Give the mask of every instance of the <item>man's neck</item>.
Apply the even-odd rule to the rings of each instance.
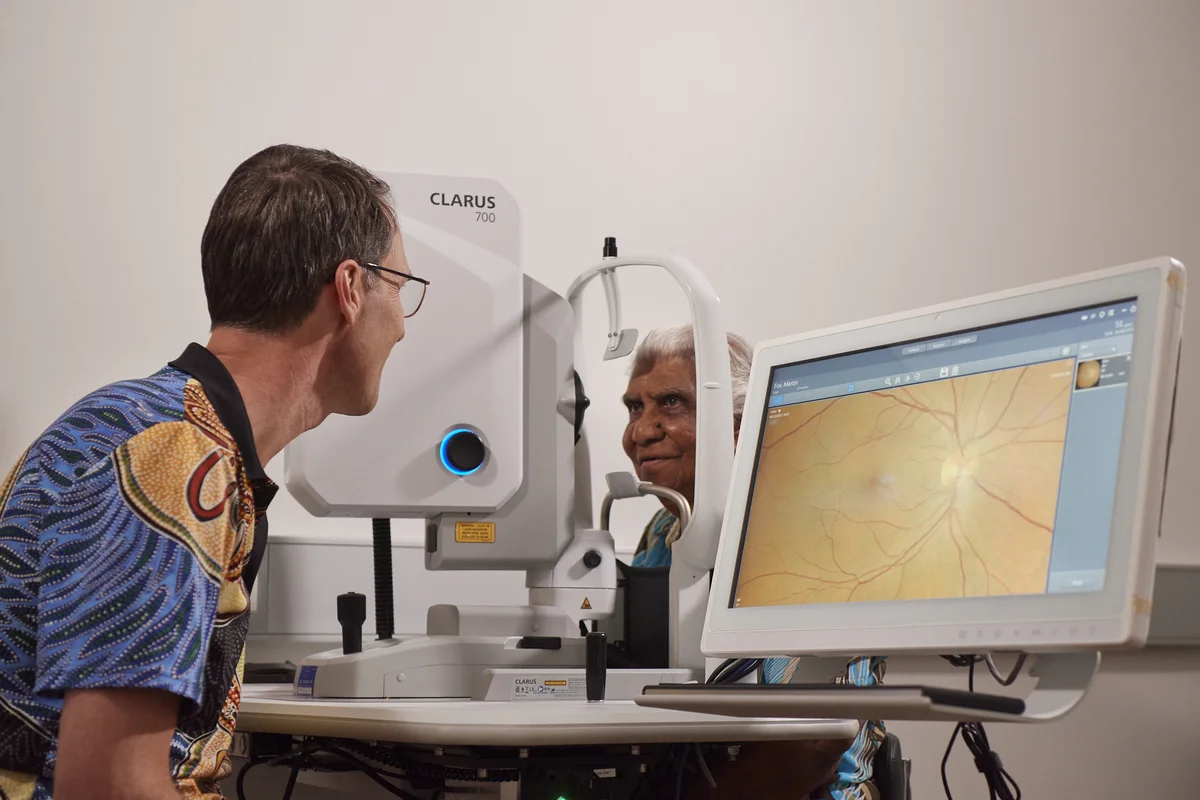
[[[319,342],[306,343],[293,337],[276,336],[223,328],[213,331],[207,347],[223,364],[232,376],[242,397],[251,426],[258,458],[264,467],[290,442],[302,433],[317,426],[326,416],[315,386],[322,348]]]

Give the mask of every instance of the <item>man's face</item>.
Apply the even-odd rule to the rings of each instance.
[[[673,359],[656,363],[651,371],[631,379],[623,399],[630,415],[623,437],[624,450],[633,463],[639,479],[678,491],[690,502],[694,502],[696,414],[694,366],[690,361]]]
[[[405,312],[400,299],[400,287],[406,280],[393,274],[374,270],[374,286],[364,291],[362,316],[356,321],[346,346],[338,356],[344,370],[342,381],[349,394],[344,399],[347,409],[341,412],[352,416],[368,414],[377,405],[382,373],[393,347],[405,336]],[[401,236],[396,234],[388,255],[380,262],[380,266],[411,275],[404,253]]]

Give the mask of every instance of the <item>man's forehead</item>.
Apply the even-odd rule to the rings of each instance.
[[[407,260],[399,235],[397,234],[388,253],[384,259],[383,266],[405,273],[411,274]]]

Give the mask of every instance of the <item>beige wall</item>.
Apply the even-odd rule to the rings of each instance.
[[[1090,691],[1075,710],[1059,721],[1043,724],[989,724],[984,727],[991,744],[1027,798],[1084,798],[1099,800],[1140,797],[1158,800],[1190,800],[1200,795],[1194,764],[1200,748],[1200,728],[1195,715],[1200,705],[1200,648],[1161,648],[1140,653],[1107,656]],[[916,800],[944,797],[939,767],[953,730],[953,724],[895,722],[887,727],[901,738],[904,754],[913,760],[913,787]],[[955,799],[987,797],[986,787],[960,737],[946,769]],[[966,689],[965,669],[954,677],[896,659],[889,667],[887,682],[894,684],[928,681]],[[978,690],[1002,692],[983,669],[977,676]],[[1027,680],[1013,689],[1028,689]]]
[[[61,408],[100,382],[148,373],[206,331],[196,251],[207,208],[230,168],[251,152],[279,140],[329,147],[379,169],[478,175],[498,178],[522,204],[526,271],[560,292],[612,234],[625,252],[674,251],[690,257],[717,285],[730,325],[754,340],[1167,253],[1200,269],[1200,3],[1078,0],[851,2],[440,2],[71,2],[6,1],[0,10],[0,461],[6,464]],[[1161,679],[1116,672],[1070,723],[1027,733],[996,732],[1034,797],[1051,796],[1059,751],[1096,776],[1090,796],[1178,797],[1192,764],[1174,757],[1180,738],[1153,738],[1198,690],[1194,671]],[[1199,563],[1200,467],[1200,313],[1189,318],[1163,544],[1164,559]],[[624,365],[589,363],[597,446],[595,476],[625,466],[617,444]],[[643,329],[684,319],[685,305],[664,278],[647,273],[643,298],[628,300],[629,324]],[[904,733],[910,752],[919,753],[922,797],[935,796],[942,729],[911,728]],[[312,520],[282,496],[272,529],[274,533],[357,531],[361,523]],[[650,503],[618,514],[629,545]],[[1108,720],[1134,737],[1126,746],[1098,723]],[[599,352],[599,314],[588,324]]]

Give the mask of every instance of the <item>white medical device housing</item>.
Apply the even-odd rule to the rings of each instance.
[[[431,282],[418,315],[407,322],[404,342],[393,353],[384,372],[377,407],[369,415],[358,417],[334,416],[297,439],[286,452],[287,489],[314,516],[420,518],[447,511],[489,512],[503,505],[519,488],[523,479],[522,441],[524,405],[522,319],[524,304],[523,274],[520,266],[519,211],[513,199],[495,182],[477,179],[380,173],[390,186],[411,273]],[[443,457],[443,443],[457,431],[467,431],[481,439],[485,454],[482,464],[458,470]]]
[[[837,655],[1011,651],[1064,653],[1141,646],[1147,635],[1182,327],[1185,273],[1181,263],[1164,258],[767,342],[756,350],[703,634],[703,651],[710,656]]]
[[[496,693],[479,681],[510,678],[514,671],[584,669],[583,622],[610,618],[616,605],[617,569],[612,534],[593,527],[586,431],[581,414],[588,404],[576,366],[581,340],[580,294],[594,278],[600,278],[608,301],[611,332],[605,358],[627,356],[637,332],[621,329],[615,270],[625,266],[657,266],[670,272],[688,296],[696,332],[699,427],[697,489],[710,489],[695,507],[670,572],[670,660],[685,673],[704,667],[699,645],[709,570],[715,557],[721,500],[732,463],[731,395],[728,359],[716,293],[694,266],[678,256],[617,258],[614,241],[605,242],[603,261],[583,271],[563,298],[522,273],[519,264],[519,220],[513,199],[491,180],[381,174],[391,187],[411,273],[430,282],[426,298],[384,371],[378,407],[364,418],[335,417],[296,441],[285,451],[285,486],[313,516],[425,519],[427,569],[525,570],[530,604],[516,607],[439,605],[429,608],[425,634],[386,637],[353,649],[330,650],[300,660],[295,685],[296,694],[323,697],[469,697]]]
[[[572,330],[569,304],[526,278],[520,268],[520,219],[516,201],[494,181],[470,178],[379,173],[390,185],[410,270],[430,283],[420,311],[406,326],[405,338],[384,370],[377,408],[363,417],[336,416],[296,440],[285,453],[287,488],[313,516],[428,519],[426,564],[429,569],[552,569],[571,537],[567,508],[556,508],[572,457],[573,417],[560,415],[555,407],[563,392],[574,391],[570,339]],[[529,426],[529,415],[538,415],[539,425]],[[535,363],[526,365],[533,347]],[[526,481],[531,469],[537,480]]]

